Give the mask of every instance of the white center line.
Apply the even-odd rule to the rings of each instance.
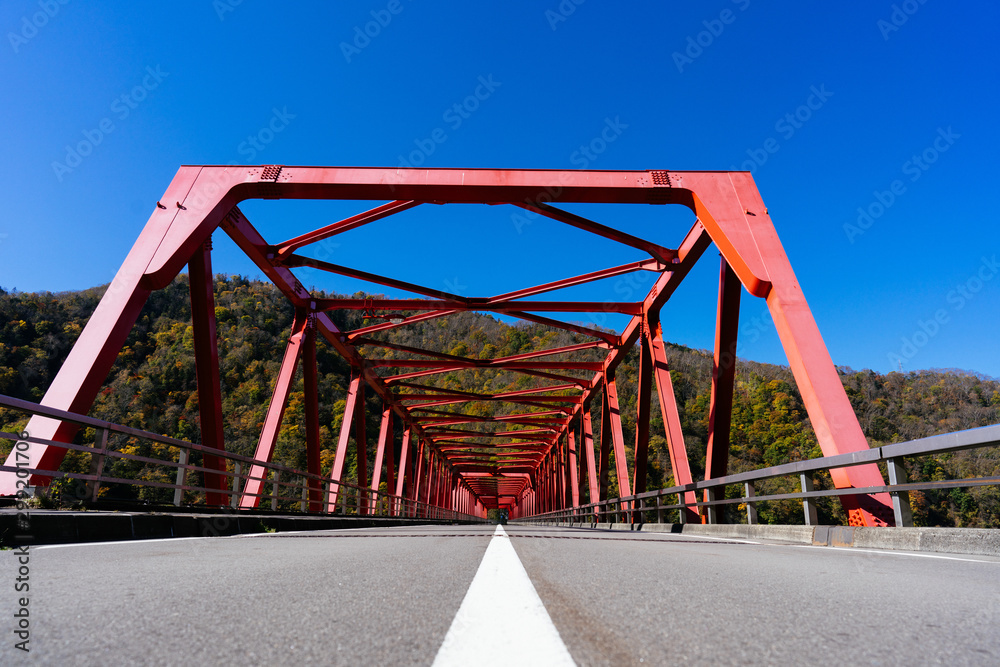
[[[533,665],[571,665],[575,664],[530,580],[502,526],[498,525],[476,574],[433,663],[435,667],[482,665],[515,665],[522,667]]]

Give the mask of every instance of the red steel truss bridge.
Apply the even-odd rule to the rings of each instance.
[[[171,283],[186,266],[189,276],[200,413],[201,468],[207,505],[229,505],[233,494],[226,450],[217,349],[211,254],[211,235],[221,228],[287,298],[296,313],[254,457],[246,461],[235,500],[242,509],[256,508],[268,497],[268,474],[289,394],[300,365],[304,379],[308,512],[335,512],[352,434],[358,456],[358,487],[376,489],[386,481],[397,512],[405,500],[483,518],[494,507],[522,517],[581,507],[582,491],[592,503],[607,500],[612,454],[621,498],[646,493],[650,411],[654,385],[663,419],[673,477],[682,490],[682,521],[700,521],[702,498],[696,495],[670,374],[659,313],[712,243],[721,255],[705,481],[727,476],[739,309],[743,293],[766,302],[824,456],[861,457],[870,449],[753,179],[746,171],[595,171],[307,167],[269,166],[184,166],[178,171],[42,401],[41,409],[86,415],[149,295]],[[310,246],[419,206],[477,203],[517,207],[644,253],[643,260],[494,296],[467,297],[310,257]],[[587,342],[500,358],[480,359],[390,343],[380,333],[464,311],[493,313],[579,334]],[[291,239],[264,239],[237,205],[248,198],[371,201],[371,209]],[[567,211],[562,204],[685,205],[697,218],[681,238],[643,239]],[[316,351],[320,339],[353,368],[335,458],[329,470],[321,470]],[[873,458],[872,462],[830,469],[835,489],[866,489],[864,493],[838,495],[853,526],[894,525],[893,499]],[[27,463],[31,487],[49,483],[81,424],[36,413],[26,428],[32,440]],[[542,300],[561,290],[642,270],[657,275],[650,292],[638,301],[600,302]],[[318,298],[292,274],[303,266],[413,294],[415,298]],[[445,374],[499,369],[531,378],[530,388],[499,393],[477,393],[448,388],[439,381]],[[640,349],[635,442],[624,442],[615,371],[637,343]],[[382,401],[380,436],[370,474],[365,452],[365,392],[374,392]],[[632,317],[620,333],[564,322],[559,313],[616,313]],[[347,332],[338,329],[329,313],[343,309],[364,311],[373,323]],[[17,452],[12,452],[0,477],[0,495],[17,491]],[[494,403],[492,411],[468,409],[474,403]],[[594,428],[592,413],[600,405],[601,423]],[[403,434],[398,448],[393,439],[397,425]]]

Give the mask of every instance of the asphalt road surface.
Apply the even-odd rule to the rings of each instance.
[[[495,526],[432,526],[32,547],[28,550],[29,592],[14,591],[23,553],[0,551],[2,609],[0,664],[256,665],[261,664],[372,665],[431,665],[448,635],[473,631],[455,618],[479,569],[491,540],[508,540],[553,624],[571,659],[580,665],[797,665],[806,664],[907,665],[1000,665],[1000,558],[798,546],[678,535],[506,526],[507,536],[494,536]],[[20,598],[28,595],[30,654],[15,648]],[[489,632],[523,649],[521,631],[504,632],[504,619],[492,619]],[[476,664],[505,664],[505,653],[490,649]],[[508,570],[494,569],[492,594],[504,590]]]

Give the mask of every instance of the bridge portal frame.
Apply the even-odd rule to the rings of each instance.
[[[495,490],[489,506],[512,508],[519,515],[579,502],[579,476],[566,473],[572,459],[585,469],[590,492],[605,496],[610,449],[614,449],[619,485],[637,494],[644,491],[651,383],[655,378],[675,482],[692,482],[664,346],[659,310],[712,242],[722,254],[709,425],[708,477],[720,477],[727,472],[740,287],[766,302],[823,453],[828,456],[868,449],[868,445],[763,201],[749,173],[718,171],[603,171],[386,168],[204,165],[181,166],[43,399],[42,405],[78,413],[87,413],[149,294],[168,285],[188,264],[198,366],[198,387],[202,416],[202,442],[223,450],[211,286],[210,237],[220,226],[295,306],[296,317],[257,450],[259,460],[269,460],[291,381],[304,355],[306,362],[307,406],[315,410],[315,337],[320,334],[357,372],[336,455],[342,461],[353,421],[364,421],[362,393],[365,385],[383,399],[383,430],[395,412],[406,432],[404,452],[415,451],[416,463],[401,460],[395,486],[447,506],[468,505],[483,513],[487,477]],[[296,251],[311,244],[425,203],[510,204],[646,252],[650,260],[485,299],[471,299],[302,257]],[[475,399],[516,401],[535,410],[555,405],[561,416],[519,447],[501,470],[451,455],[443,446],[451,436],[426,419],[431,407],[471,400],[461,392],[393,393],[411,380],[451,369],[481,367],[478,361],[433,353],[431,361],[374,362],[359,355],[358,346],[378,343],[367,336],[397,325],[386,323],[351,332],[340,332],[326,312],[338,308],[427,311],[404,318],[403,325],[466,310],[501,312],[596,338],[589,346],[610,349],[603,363],[543,362],[532,354],[491,361],[488,365],[568,383],[583,393],[567,402],[543,391],[559,390],[560,385]],[[252,199],[331,199],[389,201],[368,211],[275,245],[267,243],[236,206],[243,200]],[[554,207],[552,203],[680,204],[692,210],[698,219],[675,250],[619,231]],[[637,303],[524,302],[525,297],[636,270],[652,270],[661,273],[647,296]],[[309,266],[412,292],[435,300],[317,300],[296,280],[291,268]],[[627,469],[614,380],[614,371],[637,341],[641,344],[639,418],[632,476]],[[540,316],[538,312],[584,312],[588,310],[628,313],[633,319],[618,336]],[[841,496],[851,525],[893,525],[889,495]],[[836,488],[881,486],[885,483],[875,464],[832,471]],[[33,437],[70,443],[74,426],[35,416],[27,427]],[[56,470],[67,450],[54,446],[37,446],[30,453],[30,467]],[[595,464],[589,417],[592,400],[605,403],[599,463]],[[315,415],[306,415],[310,472],[319,465]],[[263,483],[250,477],[239,505],[253,508],[259,501],[253,491]],[[580,421],[582,456],[576,456],[573,439],[558,445]],[[15,494],[15,474],[1,473],[0,494]],[[389,378],[380,377],[375,369],[383,365],[415,369]],[[594,370],[590,381],[557,373],[561,370]],[[206,475],[206,487],[221,486],[209,499],[222,496],[221,476]],[[320,489],[309,492],[311,509],[321,504]],[[45,485],[49,480],[34,474],[31,485]],[[329,508],[337,505],[335,484],[329,495]],[[205,467],[222,465],[206,456]],[[526,413],[523,420],[539,419],[538,413]]]

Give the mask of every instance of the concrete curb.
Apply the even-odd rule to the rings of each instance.
[[[949,528],[877,528],[837,526],[790,526],[734,524],[728,525],[680,524],[569,523],[549,521],[518,521],[536,525],[556,525],[595,530],[623,530],[751,540],[763,540],[820,546],[845,547],[994,556],[1000,556],[1000,529]]]
[[[334,517],[261,514],[225,513],[185,514],[92,511],[84,512],[31,510],[27,512],[27,528],[18,525],[17,512],[6,510],[0,513],[0,545],[7,546],[53,544],[186,537],[202,537],[260,533],[271,531],[279,532],[455,523],[451,521],[378,517]]]

